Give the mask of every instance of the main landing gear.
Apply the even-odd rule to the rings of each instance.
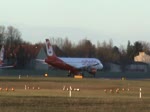
[[[68,77],[70,77],[72,74],[70,70],[68,73]]]
[[[84,77],[84,72],[80,72],[76,73],[73,74],[73,72],[72,74],[70,70],[68,73],[68,77],[73,76],[80,76]]]

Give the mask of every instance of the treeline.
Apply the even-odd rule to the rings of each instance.
[[[72,57],[92,57],[100,59],[104,65],[104,69],[107,69],[107,63],[111,62],[113,63],[120,64],[123,70],[127,64],[134,62],[134,56],[138,55],[139,52],[143,51],[147,53],[148,54],[150,54],[150,43],[148,42],[141,41],[137,41],[133,44],[131,44],[129,40],[127,46],[122,46],[118,47],[113,45],[113,41],[111,40],[108,42],[104,41],[102,42],[98,40],[96,45],[94,44],[89,40],[85,38],[81,40],[77,43],[74,43],[73,40],[66,38],[65,39],[61,38],[57,38],[51,37],[53,38],[49,38],[52,45],[53,45],[55,52],[57,56]],[[17,29],[12,26],[8,26],[6,29],[4,26],[0,26],[0,45],[5,44],[5,60],[6,58],[8,64],[10,64],[16,62],[17,68],[25,68],[31,61],[31,60],[35,59],[41,47],[45,46],[44,43],[37,43],[33,45],[34,44],[24,41],[21,37],[21,32]]]
[[[0,49],[3,44],[5,48],[4,56],[4,60],[5,62],[3,63],[7,63],[9,65],[15,64],[15,67],[18,68],[24,68],[28,67],[28,66],[32,59],[35,59],[37,54],[38,54],[40,47],[41,49],[42,44],[40,43],[34,44],[34,45],[29,42],[24,41],[21,37],[21,32],[17,29],[12,26],[8,26],[6,29],[4,26],[0,26]]]
[[[122,69],[123,70],[124,70],[126,65],[134,62],[134,57],[138,55],[140,51],[141,52],[145,52],[148,54],[150,54],[150,43],[142,41],[137,41],[132,45],[129,40],[127,46],[122,46],[118,47],[113,45],[113,41],[111,39],[109,42],[103,41],[104,42],[97,41],[97,43],[96,45],[91,42],[91,41],[87,39],[83,39],[81,40],[76,44],[71,41],[67,38],[64,39],[60,38],[50,38],[51,43],[53,43],[56,54],[60,56],[71,57],[85,57],[94,58],[94,57],[99,59],[100,60],[101,60],[104,65],[104,70],[110,69],[107,67],[107,63],[113,63],[121,65]]]

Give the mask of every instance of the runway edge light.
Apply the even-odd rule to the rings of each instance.
[[[48,76],[47,72],[46,74],[44,74],[45,77],[49,77]]]

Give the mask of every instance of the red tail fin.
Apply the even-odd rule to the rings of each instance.
[[[55,57],[56,56],[53,50],[53,48],[51,44],[50,43],[49,39],[46,39],[46,50],[48,57],[53,57],[54,56]]]

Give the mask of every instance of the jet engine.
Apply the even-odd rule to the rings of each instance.
[[[95,75],[97,71],[97,69],[93,68],[89,68],[88,70],[88,74],[89,73],[93,75]]]

